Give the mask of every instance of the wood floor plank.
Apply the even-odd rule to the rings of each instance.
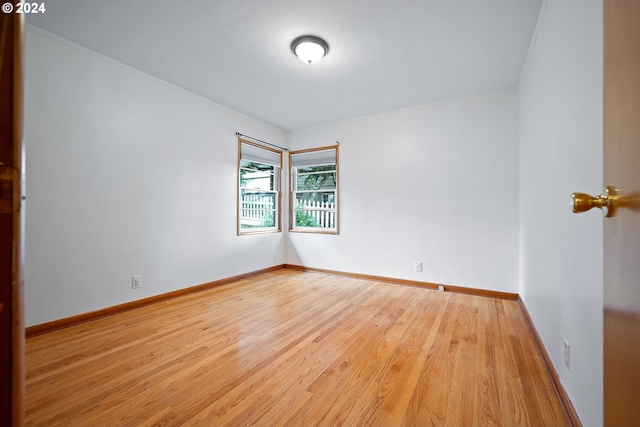
[[[26,344],[26,426],[303,426],[564,426],[568,424],[543,363],[516,302],[331,275],[282,269],[46,334],[29,338]]]
[[[490,310],[494,307],[493,300],[486,298],[477,298],[477,303],[479,322],[478,321],[476,370],[478,376],[475,389],[476,399],[476,404],[474,410],[474,418],[480,425],[489,426],[499,425],[501,407],[501,403],[498,392],[499,388],[498,379],[496,373],[496,357],[495,338],[491,321],[492,316]]]

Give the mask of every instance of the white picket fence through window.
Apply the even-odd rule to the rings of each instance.
[[[241,210],[240,220],[241,226],[246,228],[253,227],[258,227],[263,225],[263,217],[276,209],[272,196],[262,194],[258,195],[252,194],[246,194],[242,196],[240,212]],[[296,207],[296,211],[301,211],[315,219],[315,223],[311,226],[321,228],[335,228],[336,222],[335,202],[328,202],[308,200],[299,200]]]
[[[302,211],[314,218],[318,224],[317,227],[322,228],[335,228],[335,220],[336,216],[335,207],[335,202],[329,202],[309,200],[298,200],[296,208],[296,211]]]
[[[242,196],[240,220],[241,227],[258,227],[263,225],[263,217],[267,214],[275,211],[275,206],[272,195],[258,194],[260,195],[252,194],[246,194]]]

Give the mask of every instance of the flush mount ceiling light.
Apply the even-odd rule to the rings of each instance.
[[[291,43],[291,51],[303,62],[310,64],[316,63],[328,53],[329,47],[326,41],[318,37],[309,35],[305,35],[297,38]]]

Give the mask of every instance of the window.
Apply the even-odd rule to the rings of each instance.
[[[239,139],[238,212],[238,234],[245,234],[269,232],[277,232],[281,230],[280,223],[280,192],[281,170],[281,152],[275,149],[268,148],[254,143]]]
[[[290,204],[291,208],[290,231],[298,231],[328,233],[338,234],[338,146],[331,146],[306,150],[294,151],[290,153],[291,176],[291,185]]]

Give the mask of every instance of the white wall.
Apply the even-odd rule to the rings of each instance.
[[[291,131],[289,142],[292,149],[323,146],[340,142],[339,235],[287,233],[286,263],[334,270],[510,292],[518,292],[518,99],[516,89],[498,92],[299,130]],[[424,261],[424,273],[414,272],[414,261]]]
[[[585,427],[602,425],[602,362],[602,312],[603,260],[602,215],[597,210],[576,216],[570,212],[569,197],[572,192],[581,191],[599,194],[603,187],[602,176],[602,0],[548,0],[543,7],[536,40],[533,44],[520,86],[520,200],[521,272],[520,293],[579,416]],[[563,339],[568,339],[571,346],[571,371],[566,369],[563,359]]]
[[[26,155],[27,167],[26,256],[26,323],[30,326],[283,263],[284,247],[282,233],[236,237],[237,131],[279,144],[287,141],[283,132],[151,77],[30,26],[27,32],[26,57]],[[143,274],[143,289],[131,290],[132,274]]]

